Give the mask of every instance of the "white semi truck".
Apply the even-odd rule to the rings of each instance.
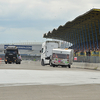
[[[73,49],[61,49],[57,48],[59,49],[54,49],[52,50],[52,54],[50,58],[50,66],[54,66],[52,67],[58,66],[67,67],[71,68],[72,62],[73,64],[73,56],[74,52]]]
[[[50,57],[52,54],[52,49],[56,48],[60,48],[61,44],[60,45],[60,41],[46,41],[42,44],[42,48],[40,52],[41,52],[41,64],[42,66],[49,65],[50,64],[49,60],[50,62]]]

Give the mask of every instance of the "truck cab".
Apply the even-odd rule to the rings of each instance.
[[[9,46],[5,49],[7,50],[4,50],[5,56],[5,64],[9,63],[13,63],[20,64],[22,60],[20,55],[18,51],[18,48],[15,46]]]
[[[42,48],[40,52],[41,52],[41,64],[42,66],[49,65],[50,56],[52,55],[52,49],[57,48],[61,47],[60,46],[60,42],[58,41],[46,41],[42,44]]]

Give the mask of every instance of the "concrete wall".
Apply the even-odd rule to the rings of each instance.
[[[78,68],[89,69],[96,70],[100,70],[100,63],[92,63],[80,62],[73,62],[72,68],[73,67],[74,68]]]

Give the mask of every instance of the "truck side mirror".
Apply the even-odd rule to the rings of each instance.
[[[41,49],[40,52],[41,54]]]

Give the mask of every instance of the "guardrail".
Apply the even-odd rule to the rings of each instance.
[[[36,56],[32,55],[34,56],[30,55],[21,55],[22,60],[34,60],[35,61],[40,60],[40,55],[34,55]],[[4,55],[3,55],[1,56],[0,57],[3,61],[4,59]]]

